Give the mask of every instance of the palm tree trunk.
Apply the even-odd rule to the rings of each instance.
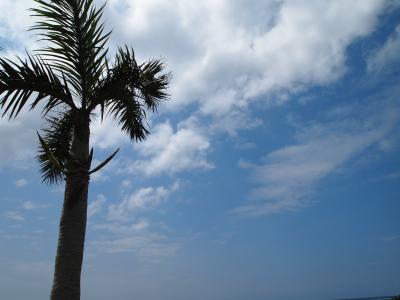
[[[74,128],[74,134],[71,149],[71,159],[67,165],[68,171],[65,188],[64,201],[59,230],[59,235],[55,266],[53,285],[51,293],[51,300],[80,300],[80,283],[84,246],[87,216],[87,206],[89,179],[88,171],[90,166],[89,158],[89,118],[84,116],[77,118]]]
[[[55,268],[53,285],[51,295],[51,300],[80,300],[80,281],[86,226],[87,204],[88,184],[82,184],[82,179],[75,177],[76,178],[67,177],[66,182],[64,203],[61,218],[59,232],[58,246],[57,250]],[[79,194],[75,191],[80,189]]]

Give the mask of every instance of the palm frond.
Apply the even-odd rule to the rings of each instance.
[[[106,103],[116,99],[124,97],[131,92],[133,96],[135,92],[132,83],[137,81],[139,76],[139,68],[133,55],[127,55],[122,57],[117,54],[114,64],[111,69],[108,65],[108,61],[106,59],[106,74],[103,76],[92,97],[88,110],[92,112],[97,105],[101,105],[102,117],[103,119],[103,114]]]
[[[18,63],[7,59],[0,58],[0,108],[3,109],[3,116],[9,112],[9,118],[16,117],[30,99],[33,94],[37,96],[32,98],[31,109],[35,107],[44,99],[48,99],[43,109],[44,115],[50,110],[60,104],[66,104],[73,108],[75,108],[69,88],[65,82],[63,83],[53,71],[51,67],[38,56],[33,56],[28,53],[27,60],[18,59]]]
[[[39,51],[51,65],[59,71],[64,73],[67,78],[68,82],[72,85],[84,108],[98,81],[105,68],[105,58],[107,51],[104,47],[111,32],[104,33],[104,24],[100,21],[103,13],[104,5],[99,8],[96,8],[93,0],[34,0],[40,7],[31,9],[33,16],[41,17],[42,21],[36,23],[31,29],[38,31],[42,39],[49,41],[51,46]]]
[[[140,95],[145,101],[146,104],[149,109],[156,110],[160,102],[160,101],[169,99],[169,95],[167,91],[169,84],[171,80],[171,73],[162,73],[165,67],[163,60],[150,60],[140,66],[139,79],[137,85],[137,90],[139,91]]]
[[[69,157],[69,152],[71,147],[73,127],[73,111],[69,111],[66,113],[60,113],[54,116],[49,117],[46,119],[48,124],[47,128],[43,130],[45,134],[42,139],[52,153],[54,157],[49,157],[48,151],[44,148],[41,142],[39,146],[39,153],[37,156],[41,166],[42,180],[49,184],[59,183],[63,178],[63,174],[61,170],[66,168],[66,163]],[[57,165],[61,167],[61,168],[55,166],[54,162],[51,161],[55,159],[57,160]]]
[[[97,172],[107,165],[115,156],[119,151],[120,150],[119,148],[108,157],[97,166],[93,169],[89,171],[89,174],[92,174]]]
[[[146,109],[156,110],[160,102],[168,98],[167,90],[171,77],[170,73],[162,73],[165,65],[160,61],[151,61],[139,66],[136,61],[134,51],[127,47],[118,49],[114,64],[111,68],[107,69],[107,74],[100,83],[93,98],[94,100],[89,108],[94,109],[97,105],[101,106],[102,112],[106,109],[118,120],[123,130],[127,132],[133,140],[143,140],[149,133],[146,121]]]
[[[170,73],[163,73],[165,66],[162,60],[149,60],[148,62],[144,63],[139,66],[136,61],[134,50],[125,46],[125,48],[119,48],[116,54],[115,65],[112,69],[113,77],[114,77],[121,81],[125,81],[125,83],[130,89],[135,91],[135,96],[140,99],[143,100],[148,109],[155,111],[162,100],[167,100],[169,96],[167,90],[172,77]]]
[[[132,140],[140,141],[144,140],[149,133],[148,126],[146,122],[146,113],[142,105],[137,101],[135,101],[134,96],[130,91],[118,91],[118,97],[114,97],[112,100],[107,103],[108,114],[112,115],[118,122],[122,130],[128,134]]]

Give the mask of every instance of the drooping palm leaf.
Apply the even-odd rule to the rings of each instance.
[[[116,54],[115,65],[112,70],[113,76],[119,80],[124,82],[130,89],[135,91],[135,97],[139,100],[143,100],[146,107],[154,111],[162,100],[166,100],[169,96],[167,89],[171,79],[171,73],[163,73],[165,66],[162,60],[149,60],[148,62],[138,65],[135,58],[134,50],[125,46],[125,48],[119,48]]]
[[[0,58],[0,108],[3,109],[3,116],[9,112],[9,118],[16,117],[31,97],[33,95],[37,96],[32,98],[31,108],[34,108],[41,100],[46,99],[47,101],[44,106],[43,110],[44,114],[58,105],[63,103],[68,105],[72,108],[75,108],[70,91],[67,84],[63,84],[47,63],[40,59],[40,56],[33,56],[27,53],[27,60],[24,61],[20,58],[18,62],[13,62],[7,59]]]
[[[115,156],[119,151],[120,150],[119,148],[108,157],[97,166],[93,169],[89,171],[89,174],[92,174],[97,172],[107,165]]]
[[[60,113],[55,116],[52,116],[47,118],[48,127],[43,130],[46,134],[42,138],[54,156],[62,170],[66,168],[66,163],[69,157],[69,152],[71,147],[73,124],[73,113],[70,111],[66,113]],[[52,161],[42,143],[39,144],[39,154],[37,157],[41,165],[42,178],[44,182],[51,184],[60,182],[63,178],[63,173]]]
[[[139,79],[137,85],[137,89],[144,100],[148,108],[155,111],[162,100],[168,99],[169,95],[167,91],[168,86],[171,80],[171,73],[162,73],[165,67],[165,66],[162,60],[150,60],[140,66],[140,73]]]
[[[126,47],[118,49],[114,64],[107,72],[96,91],[94,99],[96,99],[89,108],[93,110],[96,105],[100,105],[103,111],[105,107],[110,114],[116,118],[124,131],[128,133],[132,140],[143,140],[149,133],[146,122],[146,109],[156,110],[159,102],[168,98],[167,88],[171,77],[170,73],[162,73],[164,66],[162,62],[158,60],[148,62],[140,66],[137,64],[133,50]]]
[[[104,25],[100,22],[103,12],[104,5],[99,8],[95,7],[93,0],[54,0],[50,1],[34,0],[40,7],[32,9],[34,16],[41,17],[42,21],[36,23],[31,30],[37,30],[43,39],[49,41],[51,45],[40,51],[53,67],[62,72],[67,76],[68,81],[73,87],[76,94],[80,99],[83,109],[89,103],[95,87],[105,67],[105,57],[108,50],[103,48],[109,37],[110,33],[104,33]]]
[[[52,151],[48,145],[40,135],[37,131],[38,139],[39,137],[39,142],[47,158],[51,163],[55,169],[61,172],[64,172],[64,170],[61,164]]]

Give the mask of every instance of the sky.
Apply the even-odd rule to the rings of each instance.
[[[151,58],[163,58],[173,75],[170,100],[160,106],[158,113],[149,117],[152,135],[143,143],[132,143],[111,119],[93,122],[91,143],[95,150],[95,161],[99,162],[117,149],[122,149],[111,164],[91,178],[86,246],[82,279],[82,299],[211,300],[310,300],[376,296],[400,294],[400,104],[400,6],[398,1],[368,0],[303,1],[229,0],[108,0],[104,15],[106,27],[114,31],[108,45],[112,56],[118,46],[126,44],[134,48],[139,63]],[[25,111],[14,120],[0,119],[0,298],[41,300],[49,297],[64,185],[48,186],[42,183],[36,156],[38,143],[35,131],[43,127],[40,110]],[[33,3],[29,0],[0,0],[0,56],[13,59],[41,46],[34,34],[26,30],[35,22],[27,10]]]

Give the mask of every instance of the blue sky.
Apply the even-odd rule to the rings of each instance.
[[[139,61],[152,57],[165,59],[174,76],[171,88],[171,100],[160,107],[158,114],[150,117],[152,135],[142,144],[132,144],[111,120],[92,124],[92,142],[99,161],[121,146],[119,156],[103,171],[92,178],[89,199],[89,216],[83,276],[83,299],[173,299],[232,300],[253,299],[329,299],[400,294],[400,201],[400,80],[400,7],[397,1],[301,1],[223,0],[217,1],[109,0],[105,12],[105,23],[114,30],[110,43],[111,52],[124,43],[134,46]],[[63,187],[42,185],[35,156],[37,148],[35,130],[42,127],[39,110],[24,113],[14,120],[0,119],[0,279],[1,296],[5,299],[44,299],[49,296]],[[33,22],[26,10],[32,3],[28,0],[2,0],[0,4],[0,40],[2,56],[14,57],[39,46],[34,36],[26,30]]]

